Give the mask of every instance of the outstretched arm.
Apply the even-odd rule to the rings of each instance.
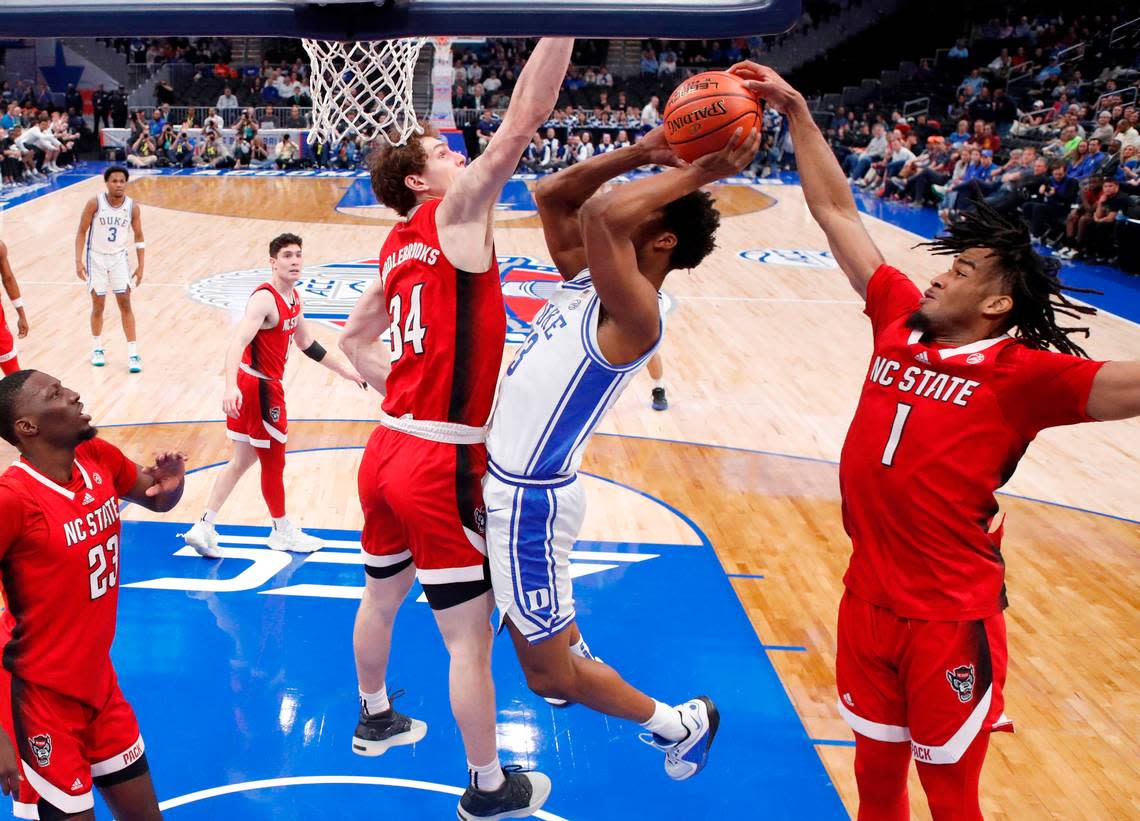
[[[535,197],[548,250],[563,279],[570,280],[586,267],[586,256],[582,232],[579,227],[578,213],[583,204],[604,184],[615,177],[633,170],[643,165],[653,164],[674,166],[679,163],[666,141],[663,128],[657,127],[634,145],[604,154],[598,154],[585,162],[577,164],[540,180],[535,190]]]
[[[338,346],[368,384],[382,395],[386,394],[386,380],[391,367],[391,347],[381,341],[380,336],[391,324],[384,298],[384,287],[382,279],[377,279],[364,293],[353,308],[338,341]]]
[[[628,364],[643,355],[657,340],[660,330],[657,288],[639,271],[633,234],[649,214],[709,183],[738,172],[751,162],[759,148],[760,132],[754,128],[746,137],[739,129],[721,152],[703,157],[693,164],[619,186],[608,192],[594,196],[580,208],[579,219],[593,283],[608,317],[607,332],[598,338],[603,354],[611,364]]]
[[[787,116],[800,172],[801,184],[807,205],[813,217],[825,233],[832,253],[854,289],[865,299],[868,282],[884,260],[862,223],[846,178],[834,155],[813,119],[803,96],[771,69],[748,60],[732,67],[730,71],[742,78],[753,93],[772,103]]]
[[[490,225],[492,210],[503,187],[514,172],[525,149],[554,106],[567,69],[573,44],[573,38],[542,38],[521,73],[502,124],[484,153],[474,161],[468,169],[456,179],[436,214],[442,248],[446,257],[461,270],[481,271],[489,264],[492,244]]]
[[[307,356],[331,371],[357,384],[362,387],[366,387],[364,380],[354,369],[350,363],[338,355],[329,356],[327,351],[314,337],[308,324],[303,315],[299,315],[293,339],[295,345]]]
[[[185,454],[174,452],[165,452],[156,456],[154,465],[145,468],[137,464],[137,479],[135,485],[123,498],[155,512],[167,512],[177,505],[184,491]]]
[[[1126,362],[1106,362],[1098,371],[1093,381],[1086,408],[1088,415],[1100,421],[1120,420],[1140,416],[1140,361]]]

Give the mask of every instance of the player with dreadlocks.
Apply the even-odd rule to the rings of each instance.
[[[844,524],[854,546],[839,612],[837,660],[838,709],[856,733],[855,771],[860,801],[859,820],[902,821],[910,818],[906,776],[913,757],[935,821],[981,819],[977,787],[991,732],[1013,727],[1002,711],[1006,666],[1004,565],[1000,549],[1003,525],[994,492],[1009,479],[1035,434],[1047,427],[1140,416],[1140,362],[1093,362],[1069,337],[1088,328],[1059,326],[1058,315],[1079,319],[1095,311],[1068,299],[1055,265],[1032,251],[1028,228],[982,206],[928,245],[934,253],[954,257],[923,293],[903,274],[886,263],[861,221],[845,177],[800,94],[769,68],[747,61],[731,68],[754,93],[788,116],[806,202],[852,286],[864,299],[874,335],[874,353],[840,461]]]

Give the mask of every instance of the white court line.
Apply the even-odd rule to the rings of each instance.
[[[348,775],[328,775],[326,776],[308,776],[266,779],[222,786],[198,791],[164,801],[160,804],[159,809],[164,811],[195,802],[219,796],[249,791],[280,787],[327,784],[355,784],[396,787],[434,792],[459,796],[465,791],[461,788],[430,782],[396,778]],[[547,821],[569,821],[567,819],[545,811],[538,811],[533,817]]]
[[[695,302],[699,301],[710,302],[732,302],[786,304],[830,304],[853,305],[864,305],[863,300],[849,299],[781,298],[709,296],[672,297],[676,302]]]

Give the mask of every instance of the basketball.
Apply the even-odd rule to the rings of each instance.
[[[721,71],[712,71],[695,75],[678,86],[669,97],[663,115],[667,141],[679,158],[691,163],[703,156],[720,150],[726,145],[739,126],[745,135],[754,127],[760,127],[760,104],[737,76]]]

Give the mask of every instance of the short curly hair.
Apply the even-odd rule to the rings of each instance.
[[[720,223],[720,216],[713,204],[713,197],[705,191],[694,191],[667,204],[663,210],[662,227],[677,236],[677,243],[670,256],[670,270],[695,268],[715,247],[715,235]]]
[[[417,194],[406,186],[405,179],[408,175],[423,173],[428,157],[422,142],[423,137],[441,137],[429,123],[420,120],[419,125],[423,130],[423,135],[413,135],[405,144],[398,146],[386,146],[368,156],[367,162],[370,173],[373,192],[380,203],[395,210],[401,216],[406,216],[417,204]]]

